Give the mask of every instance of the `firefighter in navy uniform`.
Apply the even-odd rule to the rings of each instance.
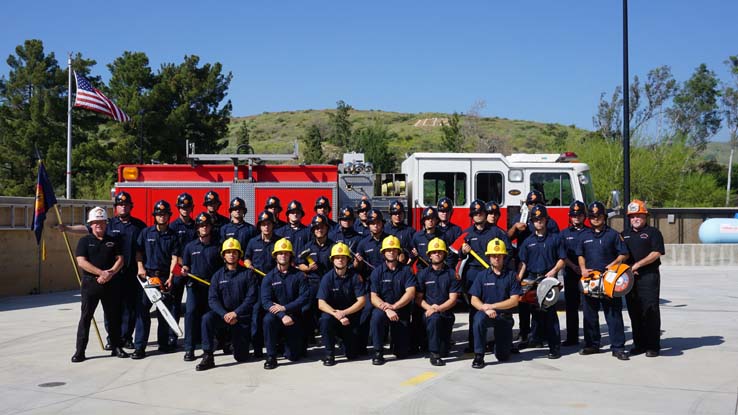
[[[358,217],[358,221],[355,221],[354,227],[357,233],[365,237],[369,234],[368,222],[369,215],[368,217],[369,212],[372,208],[372,203],[366,198],[361,199],[356,206],[356,213]]]
[[[293,256],[293,248],[289,240],[281,239],[275,243],[272,255],[276,258],[277,265],[262,281],[260,294],[262,308],[266,311],[263,321],[263,327],[267,353],[267,357],[264,365],[264,369],[275,369],[278,365],[277,358],[278,354],[277,345],[282,334],[286,338],[284,356],[291,361],[298,361],[302,355],[303,325],[303,311],[308,304],[309,298],[309,287],[306,279],[300,271],[292,266]]]
[[[212,235],[220,235],[220,228],[228,223],[229,223],[229,219],[226,217],[218,213],[218,211],[222,203],[219,196],[217,192],[210,190],[205,194],[204,199],[203,205],[206,209],[208,214],[210,214],[213,220],[213,226]]]
[[[247,209],[245,201],[238,197],[236,197],[231,200],[229,207],[230,220],[229,223],[223,225],[220,229],[220,233],[213,236],[218,238],[218,242],[224,241],[230,238],[238,240],[241,247],[245,247],[251,239],[259,233],[255,226],[245,221],[245,216]]]
[[[179,215],[169,226],[178,236],[180,245],[183,248],[190,242],[198,238],[198,233],[192,214],[194,206],[193,199],[191,195],[187,193],[181,193],[177,198],[176,205]],[[173,281],[173,286],[171,292],[174,297],[170,311],[175,321],[179,322],[182,311],[181,305],[185,289],[185,284],[186,280],[183,278],[175,277]],[[177,348],[177,337],[175,333],[170,330],[169,339],[170,347]]]
[[[329,234],[330,239],[337,243],[340,242],[346,244],[352,252],[356,250],[360,241],[363,237],[357,233],[354,227],[354,220],[355,220],[353,208],[349,207],[345,207],[339,210],[338,224]]]
[[[409,326],[412,308],[415,297],[417,282],[409,267],[399,261],[401,247],[399,239],[392,234],[382,240],[381,251],[384,257],[384,263],[375,268],[370,277],[371,302],[374,307],[371,317],[371,329],[374,354],[372,361],[373,366],[385,364],[383,344],[385,335],[385,329],[389,326],[392,343],[393,354],[399,359],[407,357],[410,351],[410,330]]]
[[[201,212],[195,219],[198,234],[198,238],[185,246],[182,256],[182,279],[186,279],[187,293],[185,317],[184,361],[195,361],[195,346],[202,341],[201,325],[203,316],[209,311],[208,302],[208,286],[191,278],[186,278],[186,274],[190,273],[203,280],[210,281],[213,275],[223,265],[220,257],[218,240],[212,236],[212,218],[205,212]]]
[[[168,227],[172,212],[168,202],[161,200],[154,204],[153,215],[155,219],[155,225],[148,227],[141,232],[138,239],[137,261],[138,265],[138,277],[143,280],[145,276],[156,277],[162,281],[163,301],[167,308],[171,309],[172,299],[168,292],[172,287],[174,277],[173,271],[178,262],[178,257],[182,254],[177,234]],[[148,342],[151,323],[149,312],[152,304],[143,291],[137,310],[137,316],[134,345],[135,350],[131,357],[135,359],[142,359],[146,356],[145,349]],[[169,342],[169,327],[165,319],[157,313],[158,324],[157,337],[160,352],[166,353],[173,351]]]
[[[351,257],[348,245],[341,243],[337,243],[331,248],[330,257],[333,267],[322,277],[317,295],[319,308],[322,312],[319,322],[321,336],[325,349],[324,366],[335,366],[335,352],[336,338],[340,337],[343,342],[346,358],[350,360],[358,357],[360,315],[365,306],[366,286],[360,280],[359,276],[350,265]]]
[[[565,261],[566,266],[564,270],[564,286],[566,305],[566,340],[562,342],[562,346],[575,346],[579,344],[579,307],[581,302],[580,281],[581,274],[576,253],[576,248],[581,234],[586,228],[585,223],[586,207],[583,202],[577,200],[571,203],[569,210],[569,216],[570,226],[561,231],[561,239],[565,246],[567,257]]]
[[[630,351],[631,356],[645,353],[647,357],[657,357],[660,352],[660,315],[659,304],[660,282],[660,257],[665,254],[663,237],[659,230],[647,224],[647,218],[648,212],[644,203],[639,200],[633,200],[627,207],[627,215],[631,226],[621,233],[630,253],[627,264],[631,266],[635,279],[633,289],[625,296],[632,327],[633,341],[633,347]]]
[[[531,278],[537,278],[546,277],[557,278],[558,272],[565,266],[566,250],[558,234],[550,234],[547,230],[548,213],[546,207],[542,205],[536,205],[530,212],[531,220],[534,226],[534,232],[519,245],[520,268],[517,277],[519,283],[524,277]],[[547,340],[549,348],[548,359],[557,359],[561,357],[560,350],[560,330],[556,307],[551,307],[544,309],[533,307],[532,314],[534,323],[529,344],[522,342],[519,346],[520,350],[526,346],[535,347],[541,347],[543,338]]]
[[[235,238],[228,238],[222,245],[221,254],[226,265],[221,268],[213,275],[208,293],[208,303],[211,310],[202,318],[203,356],[202,360],[196,367],[197,372],[215,367],[213,354],[215,336],[218,329],[230,328],[230,337],[232,342],[234,359],[238,362],[248,361],[253,309],[258,302],[258,280],[251,271],[239,265],[239,260],[242,254],[240,243]]]
[[[273,213],[275,221],[274,226],[275,231],[280,229],[287,224],[285,221],[281,220],[279,216],[283,209],[279,198],[275,196],[270,196],[265,203],[264,210]]]
[[[330,200],[325,196],[320,195],[316,201],[314,206],[314,210],[315,214],[320,214],[325,216],[328,221],[329,228],[329,232],[333,230],[338,225],[336,221],[332,220],[330,214],[332,209],[331,207]]]
[[[592,228],[584,230],[579,239],[577,250],[578,259],[582,277],[587,277],[592,270],[603,272],[609,267],[623,263],[628,257],[628,249],[621,235],[606,225],[605,206],[601,202],[595,201],[588,206],[588,213]],[[595,298],[584,295],[583,300],[584,334],[585,345],[580,351],[581,356],[600,353],[600,332],[598,311],[601,306],[607,323],[612,355],[620,360],[629,360],[628,354],[624,348],[625,340],[621,298]]]
[[[83,273],[81,288],[81,314],[77,330],[76,350],[71,359],[72,362],[81,362],[86,359],[85,352],[89,337],[89,331],[91,323],[97,305],[101,300],[106,316],[110,322],[108,330],[110,346],[112,351],[110,355],[125,358],[129,356],[123,349],[120,341],[121,295],[121,276],[117,275],[124,263],[119,239],[114,238],[106,233],[108,219],[106,210],[101,207],[95,207],[89,213],[87,222],[93,231],[80,239],[75,253],[77,265],[82,269]]]
[[[390,204],[389,208],[390,220],[384,229],[388,234],[396,236],[400,241],[402,252],[400,260],[404,263],[409,263],[410,259],[410,252],[412,249],[412,240],[416,230],[404,223],[405,217],[405,211],[404,204],[398,200],[394,200]]]
[[[301,203],[297,200],[292,200],[287,206],[286,212],[288,220],[287,224],[274,232],[278,237],[288,239],[292,243],[296,253],[300,252],[301,248],[307,241],[310,237],[310,229],[301,222],[305,214]]]
[[[454,269],[448,267],[445,261],[447,254],[446,243],[440,238],[436,237],[430,240],[427,245],[427,253],[431,266],[418,271],[417,278],[418,287],[415,300],[417,306],[423,311],[422,320],[425,324],[428,343],[428,349],[431,353],[430,362],[433,366],[444,366],[445,362],[442,358],[448,355],[451,344],[451,338],[452,330],[455,319],[452,309],[455,305],[462,290],[461,282],[456,279]]]
[[[438,200],[437,206],[439,219],[438,228],[445,236],[444,240],[450,243],[454,242],[462,233],[462,228],[459,226],[451,222],[451,218],[453,214],[453,201],[447,197],[443,197]]]
[[[514,270],[506,268],[505,264],[508,251],[505,242],[496,238],[488,243],[485,253],[492,266],[476,278],[469,292],[472,305],[477,310],[472,327],[474,334],[474,350],[475,356],[472,364],[473,368],[480,369],[485,366],[484,357],[486,349],[486,338],[488,326],[492,326],[494,331],[494,352],[498,361],[503,362],[509,359],[512,352],[512,334],[514,321],[510,310],[517,306],[521,295],[521,289]]]

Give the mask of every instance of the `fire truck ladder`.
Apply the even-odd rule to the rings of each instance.
[[[246,153],[224,154],[201,154],[195,153],[195,143],[191,143],[187,139],[186,144],[187,158],[193,166],[203,162],[218,162],[229,161],[233,163],[234,169],[234,182],[238,182],[238,170],[239,162],[245,162],[248,166],[248,172],[247,181],[253,181],[252,172],[253,165],[258,164],[264,161],[282,161],[297,160],[299,156],[298,153],[298,142],[294,141],[294,149],[292,154],[260,154]],[[250,147],[241,145],[237,149],[237,151],[244,147]]]

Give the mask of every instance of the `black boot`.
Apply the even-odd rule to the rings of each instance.
[[[372,360],[372,364],[377,366],[382,365],[386,362],[383,356],[383,352],[379,351],[378,351],[374,353],[374,356]]]
[[[131,356],[131,359],[137,360],[142,359],[146,357],[146,354],[144,349],[136,349]]]
[[[430,361],[431,365],[436,366],[445,366],[445,362],[442,358],[441,360],[440,354],[436,353],[432,353],[430,359]]]
[[[483,368],[485,367],[484,356],[483,354],[475,354],[474,360],[473,360],[472,364],[472,368],[479,369]]]
[[[81,352],[77,351],[79,352],[75,352],[71,359],[72,362],[77,363],[82,362],[86,360],[86,357],[84,352]]]
[[[204,352],[203,355],[201,362],[197,365],[196,366],[196,371],[202,371],[210,369],[214,367],[215,367],[214,359],[213,354],[208,352]]]
[[[264,369],[270,370],[275,368],[279,365],[275,356],[268,356],[264,364]]]
[[[334,355],[330,354],[329,353],[322,361],[324,366],[333,366],[336,364],[335,357]]]
[[[183,360],[189,362],[196,360],[195,354],[194,351],[190,350],[189,350],[185,352]]]
[[[118,346],[118,347],[113,348],[111,352],[111,356],[116,356],[120,358],[127,358],[130,356],[129,355],[122,347]]]

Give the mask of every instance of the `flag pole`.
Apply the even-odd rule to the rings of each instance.
[[[72,66],[71,51],[68,54],[68,104],[67,123],[68,121],[67,130],[67,148],[66,171],[66,197],[69,201],[72,197]]]
[[[68,237],[65,231],[62,230],[62,234],[64,239],[69,257],[71,262],[77,279],[81,288],[81,280],[78,268],[72,252]],[[104,352],[105,349],[96,320],[95,320],[93,316],[92,322],[95,329],[98,340],[101,347]],[[55,203],[54,208],[58,221],[59,226],[63,224],[61,216],[57,205]]]

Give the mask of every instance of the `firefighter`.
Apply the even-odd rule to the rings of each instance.
[[[136,310],[139,299],[143,293],[140,285],[135,279],[137,272],[136,256],[138,235],[147,226],[143,221],[130,215],[133,205],[133,201],[129,193],[122,191],[116,194],[114,198],[115,217],[109,219],[106,228],[106,234],[114,238],[118,238],[120,243],[124,260],[123,268],[119,272],[121,279],[121,345],[127,349],[134,349],[133,336],[136,321]],[[57,230],[81,234],[92,233],[89,225],[79,225],[67,226],[59,223]],[[109,322],[106,316],[105,321],[106,332],[110,332]],[[104,350],[111,350],[109,338]]]
[[[88,343],[90,326],[97,304],[101,302],[109,323],[108,330],[111,355],[123,358],[130,357],[122,348],[120,335],[121,301],[121,278],[118,274],[124,264],[120,240],[112,237],[106,233],[108,219],[106,210],[101,207],[95,207],[89,212],[87,221],[93,232],[82,237],[77,246],[75,254],[77,265],[82,269],[83,273],[81,284],[81,314],[77,330],[76,350],[71,359],[72,362],[81,362],[86,359],[85,350]]]
[[[410,252],[412,248],[412,240],[416,230],[404,223],[405,217],[405,211],[404,204],[398,200],[394,200],[390,203],[389,210],[390,218],[389,223],[385,226],[385,230],[388,234],[396,236],[400,241],[402,251],[400,261],[404,263],[409,263],[410,259]]]
[[[589,205],[587,210],[592,228],[584,230],[579,238],[576,252],[582,277],[587,277],[592,270],[603,272],[609,267],[623,263],[628,257],[628,249],[621,235],[606,225],[605,206],[598,200]],[[579,354],[584,355],[600,353],[600,335],[598,311],[601,305],[607,323],[612,355],[620,360],[629,360],[628,354],[624,348],[625,340],[621,298],[595,298],[588,296],[583,296],[584,337],[585,343]]]
[[[564,346],[575,346],[579,344],[579,307],[581,302],[580,283],[581,272],[579,268],[578,259],[576,252],[576,248],[581,234],[586,228],[585,223],[586,207],[583,202],[576,200],[569,207],[569,219],[570,225],[565,229],[561,231],[561,239],[565,246],[567,255],[565,262],[566,266],[564,270],[564,286],[566,305],[566,340],[561,344]]]
[[[186,192],[178,195],[176,203],[179,215],[169,226],[177,235],[179,239],[179,244],[183,248],[192,241],[198,238],[198,233],[195,222],[192,216],[194,205],[192,196]],[[174,297],[170,311],[174,319],[178,324],[182,313],[182,301],[185,289],[185,284],[186,280],[183,278],[175,277],[173,281],[173,286],[171,292]],[[169,337],[170,347],[177,348],[177,337],[174,331],[170,330]]]
[[[305,347],[314,340],[313,334],[319,327],[318,323],[319,315],[318,305],[316,300],[321,278],[324,275],[331,269],[331,258],[330,260],[331,246],[335,243],[328,238],[329,225],[326,217],[321,214],[317,214],[312,218],[310,228],[311,236],[296,260],[297,268],[304,273],[307,277],[309,288],[309,302],[303,311],[305,326]]]
[[[172,287],[174,277],[173,271],[181,254],[181,248],[176,233],[168,227],[172,213],[169,203],[163,200],[154,203],[153,214],[155,220],[155,224],[144,229],[139,235],[137,256],[138,270],[138,277],[143,280],[146,276],[155,277],[165,282],[161,288],[166,294]],[[135,350],[131,357],[135,359],[142,359],[146,357],[145,349],[148,342],[151,323],[149,312],[152,304],[143,292],[138,305],[134,345]],[[169,342],[169,327],[163,317],[157,313],[158,325],[157,333],[158,351],[165,353],[173,351]],[[170,295],[163,295],[162,300],[167,307],[171,310],[172,300]]]
[[[485,204],[485,210],[487,213],[486,221],[492,226],[498,226],[498,222],[500,218],[500,207],[498,203],[494,201],[490,201]]]
[[[255,226],[249,223],[245,220],[245,216],[247,209],[245,201],[238,197],[236,197],[231,200],[229,207],[230,222],[222,226],[219,234],[213,236],[219,240],[216,242],[222,242],[229,238],[234,238],[238,240],[241,247],[247,246],[248,242],[259,233]]]
[[[337,225],[336,221],[332,220],[331,215],[332,210],[330,200],[325,196],[321,195],[316,201],[314,206],[314,210],[315,214],[320,214],[325,216],[328,221],[329,231],[332,231]]]
[[[381,251],[384,257],[384,263],[378,266],[371,274],[371,302],[374,307],[371,317],[371,330],[374,353],[372,361],[373,366],[385,364],[383,345],[386,327],[389,326],[392,343],[393,354],[400,360],[408,356],[410,345],[410,333],[409,326],[412,306],[415,296],[417,282],[409,267],[399,261],[401,247],[399,239],[393,235],[389,235],[382,240]]]
[[[487,327],[492,326],[494,331],[494,352],[498,361],[503,362],[509,359],[512,349],[512,334],[514,321],[510,310],[517,306],[521,295],[521,289],[514,270],[505,267],[505,261],[508,251],[506,244],[503,240],[496,238],[488,242],[485,254],[492,266],[476,278],[469,292],[471,299],[472,306],[479,311],[475,316],[471,328],[474,332],[474,350],[475,356],[472,364],[473,368],[480,369],[485,366],[484,357],[486,346]]]
[[[341,243],[336,243],[331,247],[330,258],[333,268],[322,277],[317,295],[319,308],[322,313],[319,324],[322,339],[325,349],[324,366],[332,366],[336,364],[335,357],[335,346],[337,336],[342,339],[347,360],[352,360],[358,356],[358,343],[360,316],[365,304],[366,287],[360,280],[358,275],[350,265],[351,257],[348,245]]]
[[[446,244],[441,238],[436,237],[430,240],[427,245],[427,253],[431,266],[425,268],[418,272],[417,279],[418,287],[415,300],[417,307],[423,311],[422,315],[425,325],[428,342],[428,349],[431,353],[430,362],[432,366],[444,366],[445,362],[442,358],[448,355],[451,343],[452,330],[455,319],[452,309],[455,305],[459,295],[462,291],[461,283],[455,277],[455,270],[445,263],[447,253]]]
[[[279,198],[275,196],[270,196],[265,203],[264,210],[272,213],[275,219],[274,226],[275,231],[278,230],[287,224],[285,221],[281,220],[279,216],[283,209]]]
[[[213,275],[222,265],[219,251],[218,240],[212,236],[212,217],[205,212],[201,212],[194,220],[198,230],[198,238],[185,246],[182,256],[182,280],[186,279],[187,293],[185,317],[184,361],[195,361],[195,346],[202,341],[201,325],[203,316],[209,311],[208,304],[208,285],[187,277],[188,272],[203,280],[210,281]]]
[[[631,226],[621,233],[630,253],[627,264],[631,266],[635,279],[633,288],[626,296],[626,301],[631,322],[633,338],[633,347],[630,351],[630,356],[645,353],[647,357],[658,357],[660,352],[660,312],[659,308],[660,274],[659,269],[661,256],[665,254],[663,236],[659,230],[647,224],[648,211],[643,201],[633,200],[627,207],[627,215]]]
[[[292,266],[293,256],[293,248],[291,242],[285,239],[280,239],[275,243],[272,255],[276,258],[277,266],[264,277],[261,286],[261,306],[266,311],[263,321],[263,327],[267,353],[267,358],[264,364],[265,369],[273,369],[278,366],[277,357],[277,344],[282,334],[286,338],[284,356],[291,361],[298,361],[302,354],[303,322],[302,314],[309,301],[309,290],[307,281],[301,272]]]
[[[260,234],[252,238],[248,243],[244,253],[244,265],[248,268],[265,274],[272,270],[275,265],[275,261],[271,253],[273,249],[276,236],[274,233],[274,225],[275,221],[274,216],[271,212],[265,211],[258,214],[256,226],[259,228]]]
[[[485,203],[478,199],[471,202],[469,214],[474,224],[468,228],[463,232],[467,235],[461,250],[463,260],[468,257],[466,269],[464,271],[463,280],[465,292],[469,292],[469,290],[474,283],[476,277],[485,271],[485,264],[481,263],[479,259],[469,255],[472,250],[481,258],[481,253],[484,252],[489,242],[494,239],[501,239],[505,244],[508,251],[512,248],[505,232],[498,228],[490,226],[486,221],[487,213],[484,207]],[[468,330],[468,344],[465,352],[473,352],[474,343],[474,330]],[[472,327],[477,310],[470,306],[469,309],[469,327]]]
[[[258,303],[258,280],[251,271],[239,265],[239,260],[243,253],[239,242],[234,238],[230,238],[223,242],[221,252],[225,266],[221,268],[213,275],[208,293],[208,303],[211,310],[205,314],[202,320],[202,338],[203,356],[201,361],[196,367],[197,372],[215,367],[213,355],[215,334],[218,329],[229,329],[233,348],[234,359],[238,362],[246,362],[249,357],[249,346],[254,305]]]
[[[531,220],[534,226],[534,232],[519,245],[520,268],[516,279],[520,282],[524,279],[539,279],[547,277],[557,278],[558,272],[565,266],[566,250],[558,234],[550,234],[547,230],[548,213],[546,207],[542,205],[536,205],[530,212]],[[519,343],[519,349],[527,347],[541,347],[543,337],[547,340],[549,348],[548,359],[557,359],[561,357],[560,350],[560,331],[558,318],[555,306],[546,309],[538,308],[532,308],[533,324],[530,343]]]
[[[362,236],[357,233],[354,227],[354,223],[355,217],[353,207],[348,206],[340,209],[338,217],[338,225],[329,234],[330,239],[337,243],[340,242],[346,244],[351,252],[355,251],[357,249],[358,245],[362,238]]]
[[[287,225],[275,231],[275,234],[280,238],[285,238],[291,241],[295,249],[295,253],[299,253],[303,246],[309,238],[310,234],[310,229],[303,224],[302,219],[305,214],[301,203],[297,200],[292,200],[287,206],[287,210],[286,212],[288,220]]]
[[[447,197],[443,197],[438,200],[437,206],[439,219],[438,228],[446,236],[444,240],[450,243],[455,241],[462,233],[462,228],[459,226],[451,222],[451,218],[453,214],[453,201]]]
[[[204,200],[203,205],[206,209],[208,214],[210,214],[213,219],[213,229],[212,231],[213,235],[220,235],[220,228],[229,222],[228,218],[218,213],[218,211],[222,203],[218,194],[218,193],[210,189],[204,196]]]
[[[368,226],[368,212],[372,209],[372,205],[370,201],[365,197],[358,202],[356,209],[356,213],[359,220],[355,222],[354,227],[357,233],[365,237],[370,233]]]
[[[369,277],[373,270],[383,263],[383,256],[381,252],[382,241],[389,235],[384,230],[384,222],[382,213],[377,209],[370,209],[367,215],[368,234],[362,239],[357,248],[354,258],[354,265],[363,277],[365,281],[369,281]]]

